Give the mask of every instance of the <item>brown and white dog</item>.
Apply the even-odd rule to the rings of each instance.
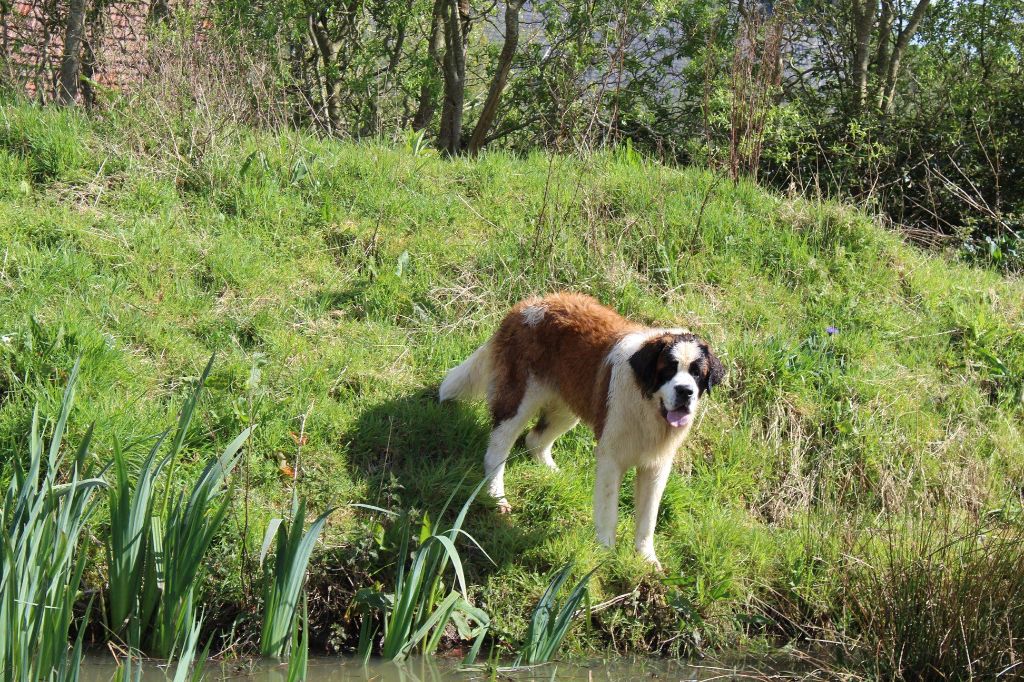
[[[503,512],[511,511],[504,489],[504,464],[517,437],[535,416],[539,419],[526,437],[526,444],[538,462],[557,470],[551,453],[553,441],[583,420],[597,435],[594,516],[598,541],[611,548],[615,541],[619,491],[624,473],[635,466],[636,551],[659,567],[653,544],[655,519],[676,452],[691,428],[701,397],[724,378],[724,367],[705,342],[683,329],[648,328],[631,322],[586,295],[561,293],[522,301],[509,312],[494,335],[461,364],[449,371],[438,392],[441,400],[487,397],[494,425],[485,457],[485,474],[490,477],[489,490]]]

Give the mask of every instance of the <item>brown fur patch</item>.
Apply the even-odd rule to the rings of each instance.
[[[491,413],[496,424],[515,415],[530,378],[549,385],[572,410],[600,436],[606,419],[610,368],[604,360],[612,348],[625,334],[642,328],[588,296],[571,293],[561,293],[523,301],[514,307],[504,319],[492,340],[493,386],[490,403]]]

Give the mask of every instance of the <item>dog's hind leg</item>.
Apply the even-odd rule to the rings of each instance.
[[[545,406],[537,423],[525,438],[525,444],[537,462],[557,471],[558,468],[552,457],[552,446],[556,439],[574,427],[579,422],[579,418],[564,404],[560,401],[556,401]]]
[[[531,382],[525,382],[525,385],[505,385],[501,397],[492,401],[491,408],[494,423],[484,461],[485,476],[489,477],[488,492],[497,501],[499,512],[506,513],[511,512],[511,506],[506,498],[504,484],[504,473],[506,461],[513,445],[528,423],[538,412],[548,397],[547,392]],[[509,398],[518,395],[522,396],[515,405]]]

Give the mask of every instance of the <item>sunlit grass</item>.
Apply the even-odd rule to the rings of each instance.
[[[219,353],[173,466],[162,468],[146,503],[161,517],[239,433],[256,425],[232,480],[236,495],[201,563],[217,581],[198,580],[223,613],[207,612],[207,628],[231,629],[236,610],[253,611],[237,623],[248,642],[260,638],[258,553],[265,527],[291,503],[291,479],[281,474],[282,457],[302,439],[304,465],[295,482],[312,515],[338,507],[321,532],[325,555],[313,559],[309,598],[312,644],[353,647],[361,619],[348,617],[354,590],[378,582],[385,595],[394,585],[396,541],[373,535],[373,513],[351,506],[360,502],[403,511],[445,529],[458,510],[438,515],[449,495],[464,500],[478,480],[489,424],[483,408],[437,404],[435,388],[442,376],[490,334],[508,305],[524,296],[565,287],[586,292],[641,322],[687,326],[707,338],[729,367],[728,379],[710,398],[668,484],[654,540],[668,575],[665,582],[632,555],[632,490],[623,489],[618,549],[611,554],[594,542],[591,520],[594,439],[582,426],[555,443],[558,474],[536,467],[517,449],[506,474],[513,514],[497,516],[482,499],[463,524],[488,554],[459,547],[469,597],[500,627],[499,649],[513,657],[530,624],[531,609],[559,565],[600,566],[588,585],[595,603],[612,602],[585,627],[570,627],[560,650],[565,655],[616,650],[683,654],[784,640],[793,633],[844,625],[849,599],[833,587],[843,568],[830,545],[870,521],[923,510],[934,517],[1016,518],[1024,469],[1024,284],[913,248],[851,207],[787,198],[698,169],[670,169],[624,154],[519,158],[497,153],[450,161],[399,148],[314,138],[295,132],[226,131],[185,169],[124,110],[97,117],[14,104],[0,109],[0,449],[21,454],[33,407],[56,415],[68,369],[82,356],[81,398],[67,421],[71,441],[97,422],[96,465],[111,461],[118,442],[129,483],[141,471],[153,442],[191,395],[211,353]],[[126,595],[138,565],[129,528],[118,542],[130,552],[115,581]],[[101,584],[108,574],[102,551],[88,558],[87,579]],[[99,539],[110,517],[100,512],[87,525]],[[804,526],[831,530],[825,538],[803,533]]]
[[[855,652],[888,679],[949,680],[951,670],[976,679],[1019,678],[1022,674],[1020,635],[1024,628],[1024,530],[1019,519],[1009,525],[990,522],[964,523],[932,518],[917,518],[900,527],[893,525],[866,535],[858,554],[864,558],[848,567],[843,578],[853,630],[861,637]]]

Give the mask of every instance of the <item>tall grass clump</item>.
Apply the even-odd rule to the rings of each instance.
[[[222,455],[209,462],[187,497],[184,492],[180,493],[166,512],[158,532],[153,533],[154,572],[150,575],[157,581],[157,596],[154,604],[143,611],[144,621],[150,609],[153,617],[147,648],[153,655],[165,657],[170,654],[188,625],[195,618],[196,596],[205,574],[204,558],[226,516],[230,499],[224,494],[224,481],[237,463],[239,450],[249,436],[250,429],[246,429],[229,444]]]
[[[1024,675],[1021,640],[1024,635],[1024,529],[1017,520],[1010,525],[971,524],[932,520],[914,522],[906,533],[891,528],[864,551],[864,562],[846,576],[845,592],[852,622],[872,665],[882,679],[926,680],[1018,678]]]
[[[306,506],[304,500],[293,504],[291,523],[280,518],[273,519],[268,527],[261,552],[260,561],[263,565],[272,542],[276,541],[276,549],[273,571],[265,567],[264,584],[264,605],[260,647],[260,652],[264,657],[281,658],[287,654],[290,642],[299,641],[293,636],[299,614],[298,607],[312,550],[332,510],[326,511],[313,522],[308,530],[303,534]],[[301,650],[295,653],[304,656],[305,652]]]
[[[135,648],[141,645],[141,604],[148,600],[143,598],[142,590],[146,567],[156,560],[150,555],[152,548],[151,535],[152,531],[153,497],[157,478],[168,459],[156,459],[164,439],[161,435],[142,464],[133,487],[130,482],[126,460],[118,442],[114,442],[113,472],[114,478],[109,494],[109,508],[110,530],[107,540],[108,596],[108,618],[110,631]]]
[[[238,460],[240,450],[252,430],[248,427],[230,443],[221,455],[210,460],[187,495],[183,491],[174,496],[174,465],[182,449],[200,393],[212,367],[212,356],[196,387],[180,411],[175,432],[167,453],[161,458],[158,454],[170,431],[160,435],[144,461],[132,486],[123,454],[115,445],[114,458],[114,477],[110,498],[110,536],[108,542],[110,625],[112,631],[121,635],[130,647],[143,649],[154,656],[167,657],[182,643],[196,617],[196,593],[205,573],[204,559],[227,514],[229,499],[225,492],[225,482]],[[164,494],[160,507],[155,498],[158,478],[166,467]]]
[[[198,682],[204,678],[203,672],[210,642],[208,641],[206,647],[200,651],[198,645],[204,616],[200,613],[187,623],[174,657],[177,661],[175,671],[172,682]]]
[[[154,552],[154,533],[158,537],[163,534],[161,527],[153,525],[156,493],[159,477],[165,466],[179,455],[202,388],[214,363],[211,356],[194,390],[180,410],[175,434],[167,454],[161,458],[159,454],[171,429],[164,431],[156,440],[142,464],[132,484],[126,459],[118,441],[114,441],[113,471],[114,478],[109,491],[109,512],[110,530],[107,539],[108,589],[108,627],[132,648],[142,647],[142,628],[149,622],[142,614],[151,614],[160,596],[155,571],[157,558]],[[165,483],[165,507],[171,484]]]
[[[557,602],[558,596],[571,574],[574,564],[570,561],[556,573],[532,611],[526,635],[520,652],[515,660],[515,665],[532,665],[548,662],[553,658],[566,634],[582,602],[588,595],[587,586],[596,568],[590,571],[582,577],[561,606]]]
[[[0,473],[10,477],[1,512],[3,537],[0,561],[0,670],[5,681],[32,682],[39,680],[78,680],[83,628],[73,648],[69,647],[69,636],[74,617],[73,611],[86,561],[86,554],[77,550],[81,532],[96,508],[94,493],[105,485],[101,478],[88,478],[85,462],[93,429],[87,431],[78,448],[69,473],[64,477],[64,459],[60,452],[67,421],[72,406],[79,366],[76,362],[69,378],[48,448],[40,429],[38,407],[33,413],[29,446],[28,468],[23,469],[18,456],[10,456],[12,470]]]
[[[385,659],[402,660],[417,648],[426,654],[435,651],[448,623],[453,622],[462,638],[474,640],[464,662],[471,663],[475,660],[490,624],[489,615],[470,603],[461,558],[455,544],[459,534],[465,535],[483,552],[478,543],[462,529],[467,512],[486,480],[469,495],[452,525],[446,530],[433,530],[429,518],[425,516],[420,526],[419,545],[408,564],[406,558],[412,545],[413,523],[410,512],[403,512],[399,522],[399,547],[397,555],[394,591],[388,594],[380,588],[364,588],[358,591],[355,600],[362,607],[363,616],[358,647],[359,654],[365,658],[370,655],[377,632],[382,627],[380,653]],[[449,562],[459,589],[446,582]],[[453,500],[450,496],[437,518],[442,518]],[[379,624],[373,617],[375,613],[379,616]]]
[[[143,670],[141,662],[136,663],[130,655],[119,662],[114,674],[112,678],[112,682],[141,682]]]

